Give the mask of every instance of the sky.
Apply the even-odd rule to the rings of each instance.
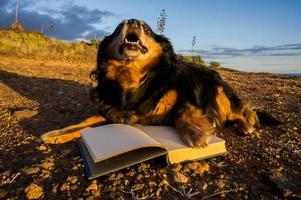
[[[162,33],[169,38],[173,45],[176,52],[186,55],[201,55],[206,62],[219,61],[223,66],[246,71],[288,73],[301,73],[301,0],[295,0],[167,0],[41,0],[20,0],[19,20],[24,27],[31,30],[40,31],[43,23],[45,34],[57,38],[71,41],[76,40],[93,38],[95,33],[99,39],[112,33],[117,25],[124,19],[135,18],[146,21],[155,31],[158,18],[162,9],[166,10],[167,15],[165,31]],[[0,0],[0,27],[5,28],[14,21],[15,11],[15,0]],[[192,37],[196,36],[196,43],[192,50]],[[50,24],[54,24],[54,28],[50,29]]]

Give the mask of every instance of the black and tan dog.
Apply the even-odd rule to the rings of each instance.
[[[80,124],[47,133],[42,136],[44,141],[52,143],[63,143],[79,137],[79,130],[96,124],[107,123],[124,123],[133,124],[138,123],[150,125],[168,125],[176,127],[182,138],[187,144],[193,147],[200,147],[208,143],[216,127],[223,127],[227,121],[235,123],[239,134],[252,134],[261,117],[266,115],[255,111],[251,107],[244,105],[234,91],[221,77],[217,72],[204,66],[185,62],[177,58],[168,39],[161,35],[155,34],[145,22],[134,19],[130,19],[122,22],[111,35],[105,38],[101,43],[98,53],[97,68],[92,73],[98,84],[91,92],[92,99],[98,106],[100,116],[93,117]]]

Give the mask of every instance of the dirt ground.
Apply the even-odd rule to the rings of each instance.
[[[0,199],[111,199],[218,199],[222,197],[228,199],[301,199],[301,78],[262,73],[248,73],[225,69],[218,70],[221,74],[236,90],[244,101],[269,112],[284,123],[275,127],[261,127],[254,136],[239,136],[230,127],[216,134],[225,139],[228,151],[226,155],[203,161],[183,163],[166,167],[155,160],[147,162],[89,181],[84,175],[84,167],[76,141],[62,145],[49,145],[42,142],[39,137],[42,133],[76,123],[97,113],[95,107],[89,100],[89,90],[93,86],[88,74],[94,67],[95,63],[78,63],[58,62],[51,60],[32,60],[17,58],[0,57]]]

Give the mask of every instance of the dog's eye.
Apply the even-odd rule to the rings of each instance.
[[[143,26],[143,28],[146,33],[150,33],[150,30],[147,26]]]

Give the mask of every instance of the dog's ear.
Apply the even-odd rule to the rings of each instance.
[[[112,39],[112,38],[111,34],[110,36],[105,37],[101,42],[98,48],[97,61],[97,67],[99,67],[105,62],[107,57],[106,54],[106,48],[108,44]]]
[[[167,65],[171,65],[176,64],[177,60],[177,56],[174,51],[173,47],[169,39],[162,35],[159,35],[155,34],[155,40],[159,43],[160,43],[163,48],[164,55],[163,56],[163,62],[169,64]]]

